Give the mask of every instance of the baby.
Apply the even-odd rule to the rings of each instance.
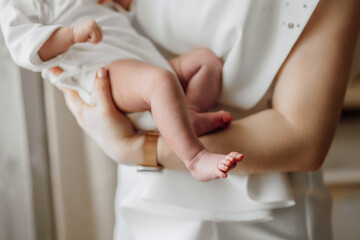
[[[197,136],[228,126],[232,120],[231,114],[223,111],[213,112],[207,112],[215,103],[220,91],[222,66],[222,61],[207,49],[199,49],[172,59],[167,62],[156,49],[151,42],[139,34],[132,28],[129,17],[87,0],[17,0],[8,4],[1,13],[1,24],[6,42],[15,61],[22,66],[34,70],[42,71],[48,67],[59,66],[67,72],[67,76],[78,78],[74,84],[92,92],[94,72],[99,66],[105,65],[111,80],[111,88],[114,101],[117,107],[124,112],[140,112],[151,110],[155,122],[161,134],[179,157],[183,160],[185,164],[195,178],[201,181],[227,177],[227,172],[238,162],[242,159],[242,155],[236,152],[225,155],[211,153],[202,145]]]

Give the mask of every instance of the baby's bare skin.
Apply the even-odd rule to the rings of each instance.
[[[223,61],[212,52],[209,49],[201,48],[169,60],[170,64],[174,70],[185,92],[187,105],[192,122],[197,136],[200,136],[220,128],[224,128],[228,126],[232,120],[232,115],[224,111],[212,112],[208,112],[214,105],[220,93]]]
[[[236,152],[225,155],[211,153],[207,151],[196,136],[229,126],[232,120],[232,115],[226,111],[207,112],[215,103],[220,91],[221,81],[222,61],[209,50],[205,49],[198,49],[169,61],[177,75],[169,71],[137,60],[121,60],[115,61],[106,66],[110,76],[112,95],[116,105],[122,112],[138,112],[151,110],[154,119],[160,132],[176,153],[184,162],[195,178],[201,181],[207,181],[218,178],[226,178],[228,171],[242,159],[242,155]],[[46,61],[67,50],[75,43],[87,42],[98,43],[102,38],[102,29],[93,21],[88,21],[80,25],[72,28],[61,28],[55,31],[38,51],[40,58]]]
[[[112,2],[115,2],[119,4],[127,11],[129,11],[131,7],[132,1],[133,0],[98,0],[98,3],[101,4]]]
[[[41,47],[38,52],[39,56],[43,61],[47,61],[68,50],[72,46],[76,43],[82,43],[89,42],[95,44],[99,43],[102,40],[103,32],[100,26],[93,20],[89,20],[80,25],[73,27],[66,27],[58,28]]]
[[[116,106],[124,112],[139,112],[151,110],[155,122],[160,132],[175,152],[183,161],[194,177],[200,181],[207,181],[218,178],[226,178],[228,170],[243,158],[240,153],[232,153],[227,155],[215,154],[207,151],[197,137],[197,132],[203,134],[218,129],[227,127],[232,119],[231,114],[224,111],[202,113],[215,102],[220,88],[222,62],[208,50],[201,49],[190,52],[186,58],[177,58],[178,63],[183,66],[187,64],[184,60],[191,62],[198,55],[206,53],[208,56],[197,62],[194,66],[195,72],[182,72],[191,79],[186,78],[179,81],[178,77],[170,71],[135,60],[122,60],[116,61],[106,66],[110,76],[112,95]],[[207,64],[221,64],[217,67],[206,67]],[[183,90],[182,84],[186,85]]]

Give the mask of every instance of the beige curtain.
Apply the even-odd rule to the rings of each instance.
[[[63,94],[48,82],[44,82],[44,86],[49,154],[55,222],[55,230],[57,239],[62,240],[87,239],[88,240],[108,240],[112,239],[114,221],[114,198],[116,183],[116,164],[106,157],[102,152],[82,131],[69,111],[65,104]]]

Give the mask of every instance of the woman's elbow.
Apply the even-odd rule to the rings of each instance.
[[[321,140],[323,141],[316,140],[318,141],[306,140],[306,144],[304,144],[301,152],[300,157],[301,164],[298,165],[298,171],[313,171],[317,170],[322,167],[323,164],[325,160],[330,147],[330,143],[328,143],[328,141]]]
[[[310,153],[306,153],[306,155],[307,155],[303,165],[302,164],[302,169],[299,170],[302,171],[314,171],[320,169],[324,162],[326,157],[326,154],[316,149],[310,150]]]

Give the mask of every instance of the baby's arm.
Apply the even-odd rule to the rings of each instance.
[[[132,0],[98,0],[98,2],[99,4],[110,3],[114,2],[119,4],[127,11],[129,11],[131,6]]]
[[[91,25],[89,21],[87,29],[83,24],[77,28],[75,27],[72,32],[60,24],[44,25],[40,19],[46,19],[49,17],[39,14],[41,4],[34,4],[33,1],[23,0],[10,1],[6,4],[0,4],[0,25],[6,45],[15,63],[24,68],[34,71],[41,71],[47,68],[53,67],[56,63],[52,61],[46,61],[67,50],[76,42],[80,42],[82,36],[86,36],[85,41],[97,42],[101,40],[101,30],[94,21]],[[91,33],[79,30],[90,29],[98,29]],[[71,35],[73,34],[80,36],[79,39]]]
[[[72,27],[62,27],[54,31],[54,32],[46,41],[41,47],[38,52],[39,56],[42,61],[47,61],[66,51],[73,45],[76,43],[81,43],[88,42],[96,44],[101,41],[102,37],[102,29],[94,20],[90,20],[85,22],[78,26]]]

